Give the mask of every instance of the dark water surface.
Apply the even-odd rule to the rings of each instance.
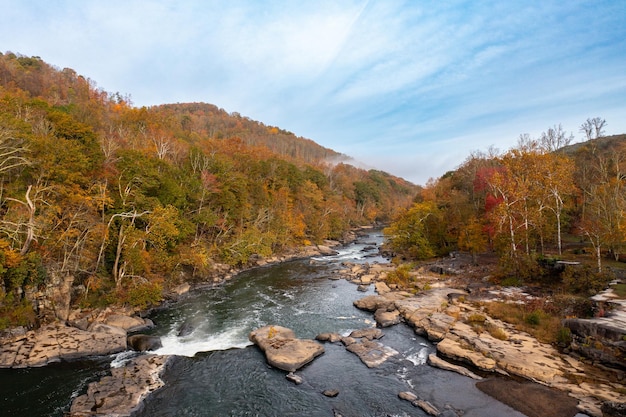
[[[331,416],[340,414],[345,417],[388,416],[425,416],[425,412],[397,398],[398,392],[412,390],[444,412],[444,416],[462,415],[466,417],[524,417],[517,412],[479,391],[471,379],[427,366],[426,357],[436,348],[403,324],[385,329],[381,342],[400,353],[378,368],[370,369],[340,344],[325,344],[325,353],[296,373],[304,379],[304,384],[296,385],[285,379],[286,372],[269,367],[262,353],[247,340],[249,332],[261,326],[273,324],[291,328],[299,338],[313,338],[321,332],[336,332],[347,336],[352,330],[374,326],[372,314],[353,308],[353,301],[374,291],[358,292],[355,285],[342,280],[331,280],[343,262],[382,262],[382,258],[366,257],[365,247],[382,242],[381,234],[373,234],[361,242],[344,249],[337,256],[295,261],[259,268],[240,274],[220,287],[195,293],[151,317],[157,326],[151,333],[162,336],[163,348],[155,353],[176,355],[164,375],[166,386],[151,396],[137,416]],[[110,365],[119,366],[131,353],[124,353],[114,358],[77,362],[26,370],[0,370],[0,416],[61,416],[68,410],[72,397],[84,393],[87,383],[104,375]],[[325,390],[339,390],[339,395],[332,399],[321,394]],[[179,329],[184,325],[187,334],[179,336]]]

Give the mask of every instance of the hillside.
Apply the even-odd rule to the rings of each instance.
[[[245,266],[257,259],[272,256],[327,239],[339,239],[356,226],[388,221],[411,202],[419,189],[411,183],[381,171],[359,169],[344,162],[348,158],[291,133],[203,103],[173,104],[137,108],[119,93],[109,93],[95,87],[95,83],[67,68],[60,70],[38,58],[8,53],[0,55],[0,152],[4,158],[0,164],[0,327],[19,324],[31,326],[52,316],[63,317],[57,306],[71,304],[86,307],[122,304],[141,309],[159,301],[167,290],[183,282],[204,282],[225,268]]]
[[[626,147],[626,134],[621,134],[619,135],[613,135],[600,137],[586,141],[573,144],[563,148],[561,151],[569,155],[574,155],[578,152],[584,149],[596,149],[596,150],[604,153],[609,152],[614,152],[625,147]]]

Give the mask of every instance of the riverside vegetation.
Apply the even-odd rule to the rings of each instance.
[[[210,282],[221,279],[223,272],[329,239],[341,239],[352,227],[387,221],[410,202],[419,187],[381,171],[359,169],[349,164],[349,158],[291,133],[203,103],[179,104],[134,108],[128,98],[98,89],[94,82],[67,68],[60,70],[36,58],[7,53],[0,56],[0,329],[15,326],[34,327],[56,319],[67,320],[70,306],[85,310],[115,305],[140,310],[155,305],[180,284]]]

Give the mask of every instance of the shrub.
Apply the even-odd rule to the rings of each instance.
[[[530,281],[541,281],[545,272],[545,271],[537,261],[533,255],[520,255],[515,257],[503,257],[500,259],[499,268],[497,274],[502,280],[506,280],[507,278],[514,279],[520,286],[523,282]]]
[[[534,326],[538,326],[541,322],[541,312],[537,310],[535,310],[527,315],[525,319],[525,322],[530,325]]]
[[[413,267],[409,264],[404,264],[399,266],[394,270],[388,272],[386,279],[387,283],[394,284],[399,285],[397,286],[407,287],[411,281],[411,277],[410,272]]]
[[[562,317],[575,317],[586,318],[593,317],[594,313],[594,302],[588,298],[579,296],[562,294],[563,295],[554,295],[550,308],[554,314],[560,315]]]
[[[2,302],[2,306],[0,309],[0,330],[7,328],[21,326],[31,328],[35,326],[36,322],[36,315],[32,305],[26,298],[18,301],[13,301],[12,297],[6,297]]]
[[[523,282],[521,281],[519,277],[509,276],[511,277],[505,277],[505,278],[501,280],[500,285],[504,286],[513,287],[518,287],[523,285]]]
[[[564,346],[569,346],[571,342],[572,338],[571,330],[567,327],[560,327],[557,332],[556,339],[556,341],[559,345]]]
[[[562,272],[561,277],[566,289],[570,292],[586,296],[594,295],[606,287],[610,281],[614,278],[612,273],[606,272],[599,272],[593,267],[589,265],[582,265],[574,267],[568,267]]]

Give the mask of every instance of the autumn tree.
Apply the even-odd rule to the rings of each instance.
[[[429,220],[436,222],[440,213],[434,202],[430,202],[416,203],[402,214],[388,227],[384,231],[391,249],[399,255],[412,259],[427,259],[433,257],[435,252],[429,240]]]

